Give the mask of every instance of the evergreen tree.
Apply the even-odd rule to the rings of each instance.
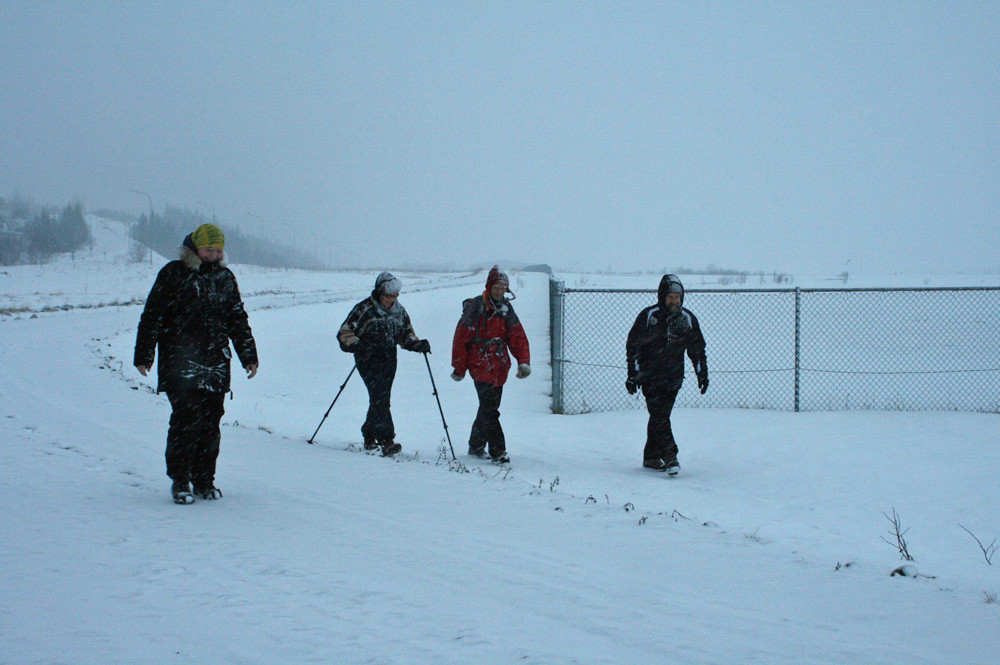
[[[45,263],[56,252],[57,238],[57,221],[47,212],[43,210],[37,214],[25,225],[23,230],[26,241],[29,260],[36,263]]]
[[[84,219],[82,203],[78,202],[66,206],[60,216],[57,231],[57,252],[75,252],[83,247],[92,245],[93,239],[89,228]]]

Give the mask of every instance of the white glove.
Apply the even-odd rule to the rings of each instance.
[[[456,381],[460,381],[464,379],[465,373],[459,374],[458,373],[453,371],[450,375],[452,379]]]
[[[516,374],[516,378],[521,379],[525,378],[530,375],[531,371],[530,364],[523,363],[518,365],[517,373]]]

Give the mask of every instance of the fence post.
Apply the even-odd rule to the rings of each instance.
[[[550,278],[550,350],[552,370],[552,413],[563,414],[563,345],[564,323],[563,311],[565,294],[564,283]]]
[[[795,287],[795,296],[794,343],[794,412],[799,412],[800,408],[800,306],[800,299],[801,291],[799,287]]]

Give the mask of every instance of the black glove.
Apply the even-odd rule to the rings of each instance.
[[[697,381],[701,394],[705,394],[708,388],[709,384],[709,380],[707,374],[697,376]]]
[[[431,349],[429,341],[425,339],[418,341],[415,346],[414,350],[419,353],[431,353]]]
[[[630,377],[626,380],[625,385],[626,389],[631,396],[637,393],[639,385],[635,378]]]

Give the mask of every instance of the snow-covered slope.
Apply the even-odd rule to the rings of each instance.
[[[954,413],[779,413],[748,411],[679,410],[674,418],[684,469],[675,480],[639,468],[645,425],[644,411],[567,417],[549,414],[547,283],[542,275],[516,274],[517,310],[531,338],[534,373],[506,385],[502,415],[513,462],[509,471],[466,457],[464,443],[477,405],[472,384],[448,379],[451,337],[462,299],[480,292],[485,275],[405,275],[402,299],[418,332],[433,343],[430,365],[459,461],[452,463],[424,357],[401,351],[392,408],[405,455],[394,461],[356,451],[367,401],[361,382],[352,377],[312,446],[307,442],[352,366],[333,336],[350,307],[370,290],[375,274],[271,271],[235,265],[261,354],[260,374],[250,382],[237,375],[226,413],[217,481],[225,498],[181,507],[170,502],[162,455],[170,405],[130,365],[138,304],[2,316],[0,330],[0,663],[895,663],[994,663],[1000,641],[1000,575],[962,525],[988,544],[1000,534],[998,416]],[[142,299],[160,265],[126,264],[97,244],[94,258],[7,273],[22,308]],[[886,516],[897,510],[918,577],[889,576],[900,562]]]

